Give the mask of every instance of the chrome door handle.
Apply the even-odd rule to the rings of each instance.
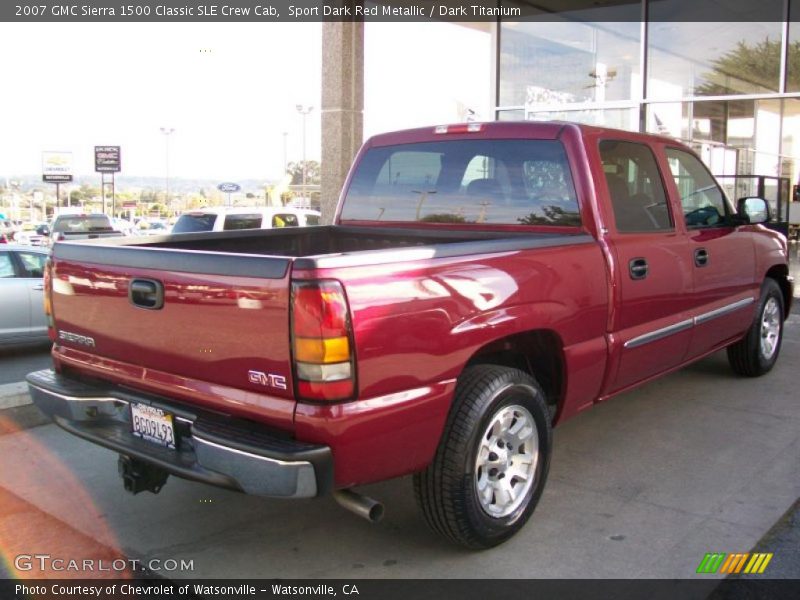
[[[704,248],[699,248],[694,251],[694,262],[697,267],[704,267],[708,265],[709,261],[709,255],[708,251]]]
[[[631,279],[638,280],[646,278],[648,274],[649,268],[647,261],[643,258],[634,258],[629,263],[629,272]]]

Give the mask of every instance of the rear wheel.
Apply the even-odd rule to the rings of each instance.
[[[541,387],[530,375],[516,369],[491,365],[480,365],[467,369],[459,380],[453,407],[435,458],[428,468],[414,477],[415,495],[427,522],[432,529],[458,543],[471,548],[488,548],[504,542],[520,530],[532,513],[542,492],[549,467],[552,439],[550,416]]]
[[[782,340],[784,313],[782,292],[776,281],[772,279],[766,279],[761,288],[761,294],[752,324],[748,333],[742,340],[728,347],[727,351],[730,364],[734,371],[741,375],[752,377],[763,375],[772,369],[778,358]]]

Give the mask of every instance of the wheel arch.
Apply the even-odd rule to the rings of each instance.
[[[545,401],[551,408],[551,412],[555,417],[564,397],[565,375],[566,371],[562,340],[553,330],[538,329],[518,333],[489,342],[477,350],[466,363],[464,369],[481,364],[494,364],[518,369],[534,377],[545,392]]]
[[[788,318],[790,313],[793,300],[792,284],[790,283],[788,265],[781,264],[770,267],[765,276],[765,279],[774,279],[780,288],[783,296],[784,314],[784,318]]]

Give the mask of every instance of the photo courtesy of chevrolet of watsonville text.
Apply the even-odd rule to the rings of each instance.
[[[413,473],[414,494],[426,522],[435,532],[470,549],[488,548],[508,540],[528,522],[544,490],[553,451],[553,427],[604,400],[726,348],[732,372],[747,377],[766,375],[777,362],[793,295],[785,237],[765,227],[770,209],[762,198],[745,197],[732,204],[696,153],[673,138],[555,121],[471,123],[427,127],[377,135],[363,143],[347,176],[332,225],[194,233],[148,238],[113,237],[55,243],[43,280],[54,367],[27,376],[33,402],[67,432],[117,452],[123,486],[132,493],[160,491],[171,475],[264,497],[310,498],[331,494],[344,507],[373,522],[382,518],[383,504],[354,490],[359,486]]]

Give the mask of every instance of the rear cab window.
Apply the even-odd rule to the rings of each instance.
[[[261,228],[262,220],[262,215],[257,213],[242,213],[238,214],[232,214],[226,215],[223,228],[225,230],[256,229]]]
[[[69,216],[61,216],[57,217],[54,223],[53,231],[57,233],[80,233],[103,232],[113,231],[113,227],[109,218],[105,215],[73,215]]]
[[[580,227],[581,223],[579,207],[566,153],[559,140],[451,140],[371,148],[365,153],[357,166],[345,198],[341,219],[357,221],[416,222],[440,223],[564,226]]]
[[[217,217],[215,213],[191,213],[180,216],[173,227],[172,233],[188,233],[213,231],[215,222]]]

